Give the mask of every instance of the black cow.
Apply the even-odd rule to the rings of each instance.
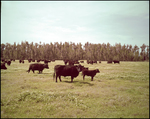
[[[113,60],[114,64],[117,63],[119,64],[121,62],[117,60]]]
[[[94,61],[92,62],[97,64],[97,61],[96,60],[92,60]]]
[[[44,60],[44,64],[45,62],[46,64],[52,61],[48,60]]]
[[[7,61],[7,65],[10,66],[11,62],[12,61]]]
[[[37,62],[40,62],[42,60],[37,60]]]
[[[22,63],[24,63],[24,60],[22,60]]]
[[[32,60],[33,59],[28,59],[29,64]]]
[[[19,60],[19,64],[20,63],[23,61]]]
[[[35,64],[30,64],[29,68],[30,69],[26,71],[29,73],[31,69],[32,70],[34,74],[34,70],[38,70],[40,74],[41,72],[42,74],[43,69],[45,68],[49,69],[48,64],[34,63]]]
[[[5,62],[5,59],[0,60],[3,62]]]
[[[112,61],[107,61],[107,65],[109,63],[112,63]]]
[[[85,75],[90,76],[91,76],[91,81],[93,81],[93,77],[97,74],[95,73],[100,73],[99,69],[93,70],[84,69],[83,71],[82,69],[83,81],[85,76]]]
[[[24,63],[24,60],[19,60],[19,63]]]
[[[1,69],[7,70],[5,69],[7,69],[5,65],[5,63],[1,63]]]
[[[87,62],[89,63],[87,64],[92,64],[93,66],[93,61],[91,60]]]
[[[57,77],[59,77],[60,82],[61,80],[61,76],[67,77],[65,76],[71,76],[71,82],[73,82],[73,79],[79,75],[79,72],[81,72],[84,66],[78,65],[73,66],[71,65],[56,65],[54,68],[53,81],[55,77],[55,73],[56,75],[56,83],[57,81]]]
[[[32,59],[32,62],[35,62],[35,59]]]

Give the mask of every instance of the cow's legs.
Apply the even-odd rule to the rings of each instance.
[[[71,82],[73,82],[73,78],[75,78],[71,76]]]
[[[57,81],[57,73],[56,75],[56,83]]]
[[[85,76],[86,75],[83,75],[83,81]]]
[[[59,76],[59,79],[61,83],[61,76]]]
[[[32,70],[33,72],[34,74],[34,70]]]
[[[91,78],[91,81],[93,81],[93,75]]]

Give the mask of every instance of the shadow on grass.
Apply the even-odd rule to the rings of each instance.
[[[68,83],[73,83],[73,84],[81,86],[81,85],[88,84],[89,86],[93,86],[95,84],[90,84],[92,83],[81,81],[83,82],[77,81],[72,81],[74,82],[68,81],[62,81]]]
[[[50,73],[40,73],[43,74],[52,74]]]

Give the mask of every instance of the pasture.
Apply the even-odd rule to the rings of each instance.
[[[7,70],[1,70],[1,118],[149,118],[149,62],[126,62],[121,61],[120,64],[109,64],[105,61],[103,61],[99,64],[94,64],[80,63],[90,69],[99,69],[101,73],[97,73],[92,82],[90,77],[86,76],[84,81],[80,71],[78,78],[74,78],[73,83],[71,83],[71,77],[62,77],[62,82],[58,81],[57,84],[53,79],[54,66],[58,64],[64,64],[62,60],[57,60],[54,62],[48,63],[50,69],[44,69],[42,74],[38,74],[38,71],[28,73],[29,64],[26,59],[24,64],[20,64],[17,59],[14,63],[13,60],[10,66],[7,66],[6,64]]]

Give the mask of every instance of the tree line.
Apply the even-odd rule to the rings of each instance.
[[[113,47],[110,43],[104,44],[106,43],[100,44],[101,43],[95,44],[87,42],[83,45],[80,43],[74,44],[76,43],[69,42],[71,43],[67,42],[61,43],[63,42],[57,43],[59,42],[51,43],[45,43],[41,44],[41,42],[39,43],[40,44],[31,42],[30,45],[27,41],[23,42],[22,40],[21,44],[14,42],[14,44],[7,43],[5,44],[2,43],[1,46],[1,59],[25,59],[23,60],[30,59],[34,59],[39,60],[37,59],[57,60],[61,60],[65,59],[74,60],[89,60],[106,61],[111,60],[130,61],[145,61],[145,60],[149,61],[149,46],[144,44],[139,48],[136,44],[135,46],[129,45],[127,44],[126,46],[125,43],[122,47],[120,43],[116,43]],[[138,50],[141,48],[141,51]]]

